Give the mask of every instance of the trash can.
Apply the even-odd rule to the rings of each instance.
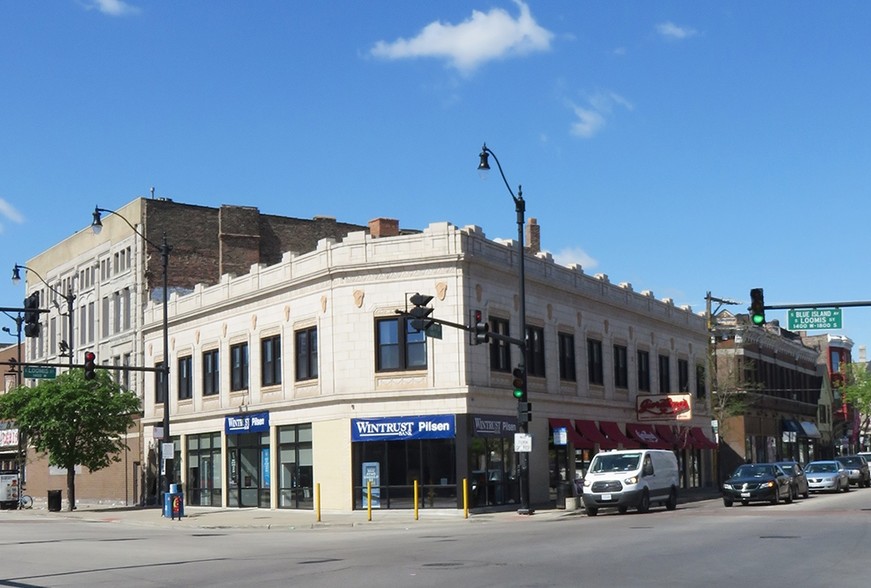
[[[566,509],[566,499],[572,498],[572,483],[562,480],[557,483],[556,509]]]
[[[48,490],[47,495],[48,506],[48,510],[52,512],[57,512],[61,511],[62,505],[62,490]]]
[[[184,516],[184,502],[183,493],[179,491],[177,484],[172,484],[170,489],[171,491],[164,494],[164,502],[163,517],[173,519],[177,518],[180,519]]]

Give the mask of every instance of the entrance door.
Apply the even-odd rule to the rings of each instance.
[[[228,468],[229,488],[228,505],[232,507],[258,507],[262,478],[260,470],[261,459],[260,434],[252,434],[236,435],[236,446],[228,448]]]

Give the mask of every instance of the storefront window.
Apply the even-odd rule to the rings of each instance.
[[[279,483],[279,508],[304,509],[313,509],[313,468],[312,445],[312,431],[311,424],[280,426],[278,430],[279,454],[278,459]]]
[[[185,495],[187,504],[201,506],[219,506],[221,502],[221,438],[220,433],[207,433],[198,435],[190,435],[186,438],[187,442],[187,473]]]

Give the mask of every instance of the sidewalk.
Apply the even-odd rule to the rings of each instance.
[[[37,505],[31,510],[0,511],[0,521],[9,518],[34,518],[76,519],[97,522],[108,522],[161,527],[212,529],[233,528],[290,530],[384,526],[406,526],[418,524],[447,523],[471,523],[498,520],[554,520],[566,517],[585,517],[583,508],[569,509],[557,509],[552,504],[536,507],[533,515],[519,515],[514,506],[495,509],[473,509],[465,519],[462,509],[419,509],[417,521],[412,510],[385,510],[373,509],[370,520],[367,510],[348,512],[322,512],[319,521],[316,512],[309,510],[275,510],[255,508],[232,508],[185,506],[185,517],[173,520],[162,516],[162,509],[155,507],[109,507],[101,505],[81,505],[75,511],[62,510],[58,512],[47,511],[45,504]],[[720,494],[717,488],[683,490],[677,503],[682,504],[718,498]]]

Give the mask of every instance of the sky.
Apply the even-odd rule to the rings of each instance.
[[[489,238],[516,238],[515,205],[496,168],[482,181],[476,170],[483,142],[494,152],[513,191],[522,190],[528,215],[541,225],[541,245],[561,264],[579,263],[586,271],[704,312],[706,294],[741,303],[723,308],[746,313],[750,288],[763,288],[768,306],[871,300],[871,281],[866,270],[871,182],[871,3],[859,0],[679,1],[488,0],[421,2],[402,0],[343,1],[117,0],[0,1],[0,268],[21,264],[90,224],[93,206],[114,209],[149,193],[194,205],[255,205],[262,213],[303,218],[325,215],[360,225],[380,216],[398,219],[402,228],[421,229],[434,222],[481,226]],[[830,333],[851,337],[857,348],[871,343],[871,306],[843,309],[843,328]],[[0,278],[0,306],[18,307],[25,289]],[[765,314],[787,326],[787,310],[770,310]]]

